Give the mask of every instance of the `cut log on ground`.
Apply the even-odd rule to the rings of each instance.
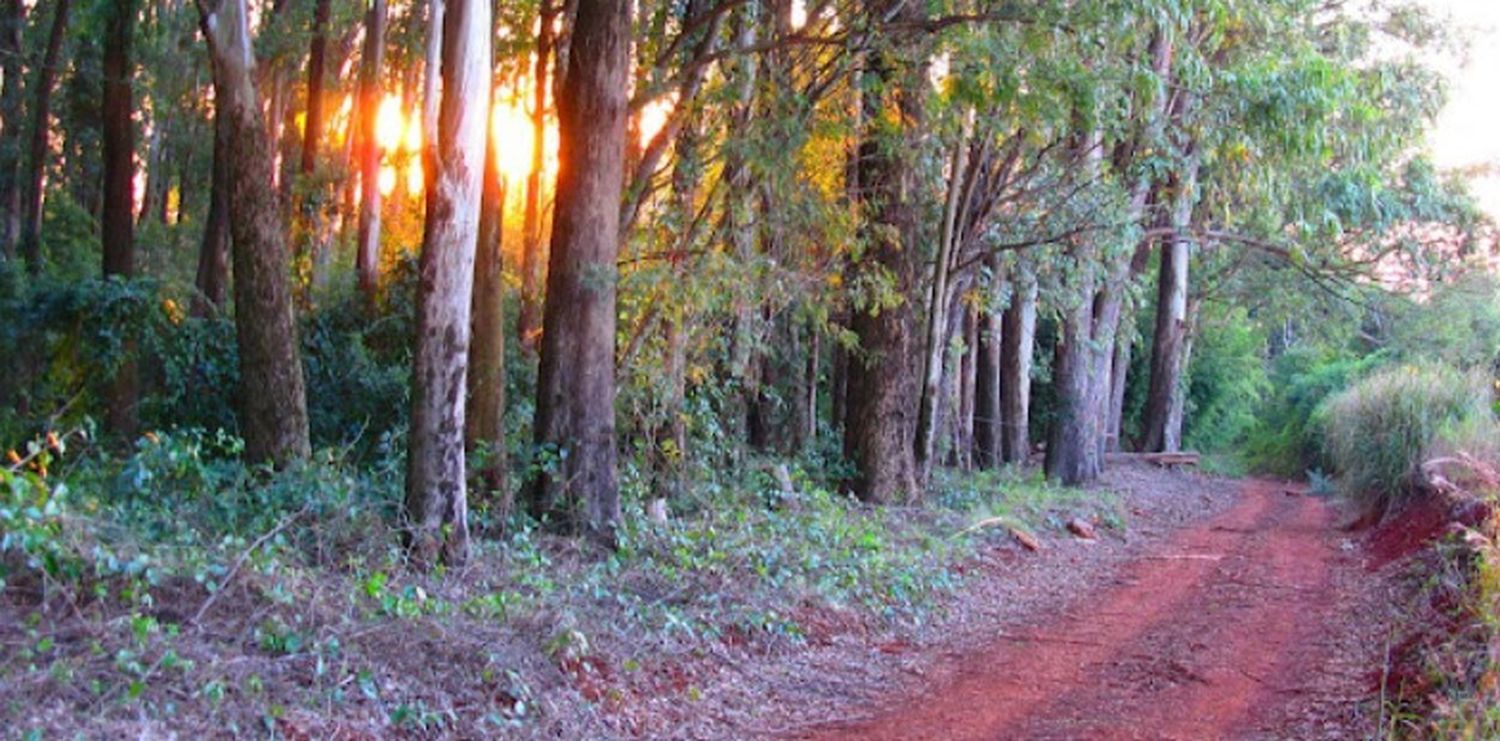
[[[1161,467],[1182,466],[1199,466],[1200,456],[1198,452],[1185,451],[1172,453],[1109,453],[1106,457],[1106,463],[1113,463],[1143,462]]]

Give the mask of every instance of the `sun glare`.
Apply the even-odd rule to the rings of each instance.
[[[509,183],[522,182],[530,172],[533,142],[532,121],[523,108],[512,101],[502,99],[495,102],[491,116],[492,137],[501,173]]]
[[[401,142],[404,125],[404,118],[401,108],[401,100],[399,96],[393,95],[387,95],[381,102],[377,110],[375,129],[376,141],[381,150],[388,152],[394,150]]]
[[[642,146],[647,145],[666,124],[669,117],[675,106],[676,100],[675,94],[655,99],[644,105],[641,109],[638,123]]]

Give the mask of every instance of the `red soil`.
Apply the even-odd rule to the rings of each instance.
[[[1054,621],[995,636],[992,644],[974,654],[953,658],[958,670],[920,696],[895,699],[864,719],[815,731],[807,737],[823,739],[1165,738],[1192,739],[1277,734],[1264,726],[1297,693],[1300,680],[1319,671],[1329,650],[1320,637],[1336,599],[1333,574],[1352,560],[1341,553],[1329,501],[1289,493],[1283,483],[1250,480],[1236,505],[1221,515],[1181,531],[1123,565],[1114,584],[1080,597]]]

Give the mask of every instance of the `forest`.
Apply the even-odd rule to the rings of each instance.
[[[0,722],[19,737],[216,734],[279,737],[912,737],[868,708],[922,696],[875,677],[903,655],[936,655],[943,633],[988,635],[982,605],[1009,604],[1033,627],[1074,610],[1039,593],[1073,591],[1106,606],[1109,558],[1183,569],[1242,559],[1295,582],[1357,631],[1386,631],[1351,652],[1376,676],[1337,702],[1307,705],[1363,737],[1480,737],[1500,732],[1500,433],[1500,255],[1493,218],[1472,190],[1500,166],[1453,169],[1434,162],[1431,136],[1474,35],[1423,0],[0,0],[0,498]],[[1047,697],[975,731],[982,737],[1049,736]],[[1150,549],[1264,530],[1285,543],[1185,555]],[[1257,700],[1234,725],[1181,727],[1182,737],[1237,737],[1271,705]],[[1301,575],[1269,561],[1280,548],[1318,563]],[[1291,647],[1274,671],[1326,672]],[[1034,578],[1057,587],[1018,597],[993,585]],[[1129,712],[1089,728],[1166,728]],[[1057,666],[1041,649],[990,662]],[[953,719],[933,714],[923,731],[943,738]],[[992,676],[975,697],[1010,693]],[[1304,543],[1289,523],[1318,522]],[[1272,737],[1305,737],[1286,719]]]

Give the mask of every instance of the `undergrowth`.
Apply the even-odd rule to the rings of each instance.
[[[1317,417],[1322,425],[1324,456],[1339,477],[1344,492],[1374,510],[1383,512],[1394,501],[1420,490],[1423,480],[1421,466],[1431,456],[1442,437],[1466,426],[1480,426],[1493,433],[1494,427],[1488,378],[1478,374],[1465,373],[1440,365],[1399,366],[1376,373],[1326,401]]]
[[[1106,496],[1059,488],[1013,471],[939,475],[928,503],[920,507],[870,507],[838,494],[814,472],[793,465],[789,492],[758,464],[705,481],[672,503],[666,517],[648,515],[638,496],[629,500],[621,548],[613,554],[590,553],[581,542],[551,534],[519,515],[501,524],[481,508],[475,518],[491,536],[479,540],[470,564],[429,574],[407,567],[397,531],[402,471],[399,440],[381,438],[374,447],[390,453],[383,465],[356,464],[343,450],[324,451],[308,464],[284,471],[244,467],[234,460],[242,443],[231,435],[188,430],[148,434],[129,457],[110,457],[81,430],[44,436],[0,467],[0,641],[0,683],[11,688],[0,707],[12,728],[42,729],[88,717],[107,733],[109,720],[293,735],[313,718],[354,717],[358,728],[483,733],[519,725],[566,734],[562,714],[537,708],[542,681],[561,672],[593,707],[607,705],[634,684],[619,673],[658,671],[663,656],[685,660],[715,645],[775,647],[804,643],[835,614],[887,623],[930,620],[938,596],[961,585],[960,563],[980,547],[1009,537],[1005,530],[968,527],[997,517],[1021,529],[1059,528],[1073,514],[1093,515],[1107,526],[1122,524]],[[465,693],[480,693],[489,713],[462,712]]]

